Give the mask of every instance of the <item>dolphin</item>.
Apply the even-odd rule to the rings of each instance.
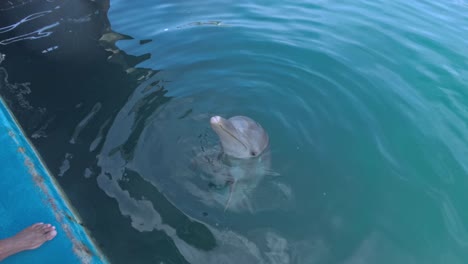
[[[228,119],[225,119],[219,116],[212,116],[210,122],[212,128],[218,136],[220,140],[224,154],[234,158],[245,159],[258,157],[260,155],[269,147],[269,136],[260,124],[248,117],[242,116],[235,116]]]
[[[239,211],[242,207],[253,211],[252,204],[250,200],[252,194],[255,188],[266,174],[272,174],[270,170],[269,137],[267,133],[261,125],[249,117],[243,116],[236,116],[226,119],[219,116],[212,116],[210,120],[211,127],[218,137],[220,142],[220,148],[216,148],[207,151],[197,158],[197,162],[200,166],[203,172],[208,175],[209,186],[215,190],[212,194],[215,201],[224,205],[225,212],[231,205],[231,209]],[[228,194],[222,191],[229,190]]]

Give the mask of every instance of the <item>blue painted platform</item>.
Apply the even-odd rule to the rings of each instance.
[[[20,263],[58,263],[62,264],[87,263],[108,263],[93,244],[91,239],[80,224],[76,215],[72,210],[64,195],[39,158],[34,149],[26,138],[2,100],[0,99],[0,212],[0,239],[8,237],[37,222],[51,223],[56,226],[58,234],[53,240],[47,242],[40,248],[19,253],[4,260],[1,264]]]

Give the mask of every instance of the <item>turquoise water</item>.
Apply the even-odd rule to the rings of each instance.
[[[468,106],[468,3],[461,1],[206,1],[115,1],[111,2],[108,16],[113,31],[130,37],[116,42],[118,48],[129,54],[146,58],[134,67],[151,69],[114,118],[104,125],[110,128],[101,137],[103,144],[97,157],[101,172],[97,179],[99,187],[118,203],[121,214],[129,218],[132,228],[143,233],[156,230],[174,245],[173,252],[158,252],[160,256],[176,254],[190,263],[328,263],[466,263],[468,259],[468,211],[466,191],[468,187]],[[209,117],[216,114],[224,116],[246,115],[258,121],[270,133],[272,168],[278,175],[264,177],[250,198],[255,205],[251,211],[227,211],[211,201],[209,183],[198,174],[191,161],[197,154],[216,145],[217,139],[209,127]]]
[[[459,0],[440,2],[317,1],[308,3],[282,2],[193,3],[189,2],[111,1],[109,13],[112,32],[101,36],[107,22],[105,1],[13,1],[0,9],[0,92],[81,216],[83,223],[113,263],[467,263],[466,161],[467,121],[467,2]],[[244,201],[252,206],[232,206],[224,210],[228,189],[201,172],[216,168],[208,163],[193,162],[202,155],[216,152],[217,139],[209,127],[209,117],[215,114],[226,116],[244,114],[260,122],[270,134],[272,163],[266,175],[251,174],[254,180],[237,186],[235,201]],[[261,167],[240,167],[232,168],[235,173],[267,172]]]
[[[221,3],[217,1],[111,1],[108,15],[112,31],[126,36],[116,42],[116,47],[129,55],[137,56],[138,65],[119,60],[117,49],[109,59],[125,66],[126,71],[141,82],[132,88],[124,81],[93,88],[83,81],[82,87],[96,92],[99,102],[82,117],[71,116],[60,132],[50,132],[59,144],[69,144],[63,165],[47,164],[62,178],[61,183],[82,190],[68,194],[78,207],[80,203],[94,206],[78,208],[86,224],[96,236],[113,263],[129,263],[129,259],[117,258],[121,253],[111,251],[120,246],[145,257],[132,256],[141,263],[462,263],[468,262],[467,200],[468,86],[468,4],[463,1],[309,1],[242,1]],[[209,125],[209,117],[216,114],[228,117],[241,114],[255,118],[270,134],[273,175],[265,175],[249,196],[253,209],[239,211],[227,210],[212,201],[213,191],[192,162],[198,153],[215,148],[217,140]],[[111,70],[98,77],[89,72],[88,79],[112,79]],[[122,105],[109,112],[108,105],[118,105],[122,97],[128,98]],[[96,183],[109,201],[96,194],[93,187]],[[95,136],[86,130],[96,126],[100,128]],[[102,224],[103,214],[115,220]],[[76,149],[85,146],[90,158]],[[118,34],[100,40],[104,45]],[[41,148],[40,134],[36,143]],[[53,153],[54,146],[46,146]]]

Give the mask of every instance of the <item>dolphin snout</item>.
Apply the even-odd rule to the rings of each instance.
[[[222,118],[219,116],[213,116],[212,118],[211,116],[210,123],[213,125],[221,123]]]

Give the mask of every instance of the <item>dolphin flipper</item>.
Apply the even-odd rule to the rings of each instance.
[[[232,179],[227,182],[230,186],[229,187],[229,196],[225,206],[224,210],[225,212],[228,208],[230,204],[232,197],[234,191],[235,185],[237,181],[234,177],[233,179]]]

